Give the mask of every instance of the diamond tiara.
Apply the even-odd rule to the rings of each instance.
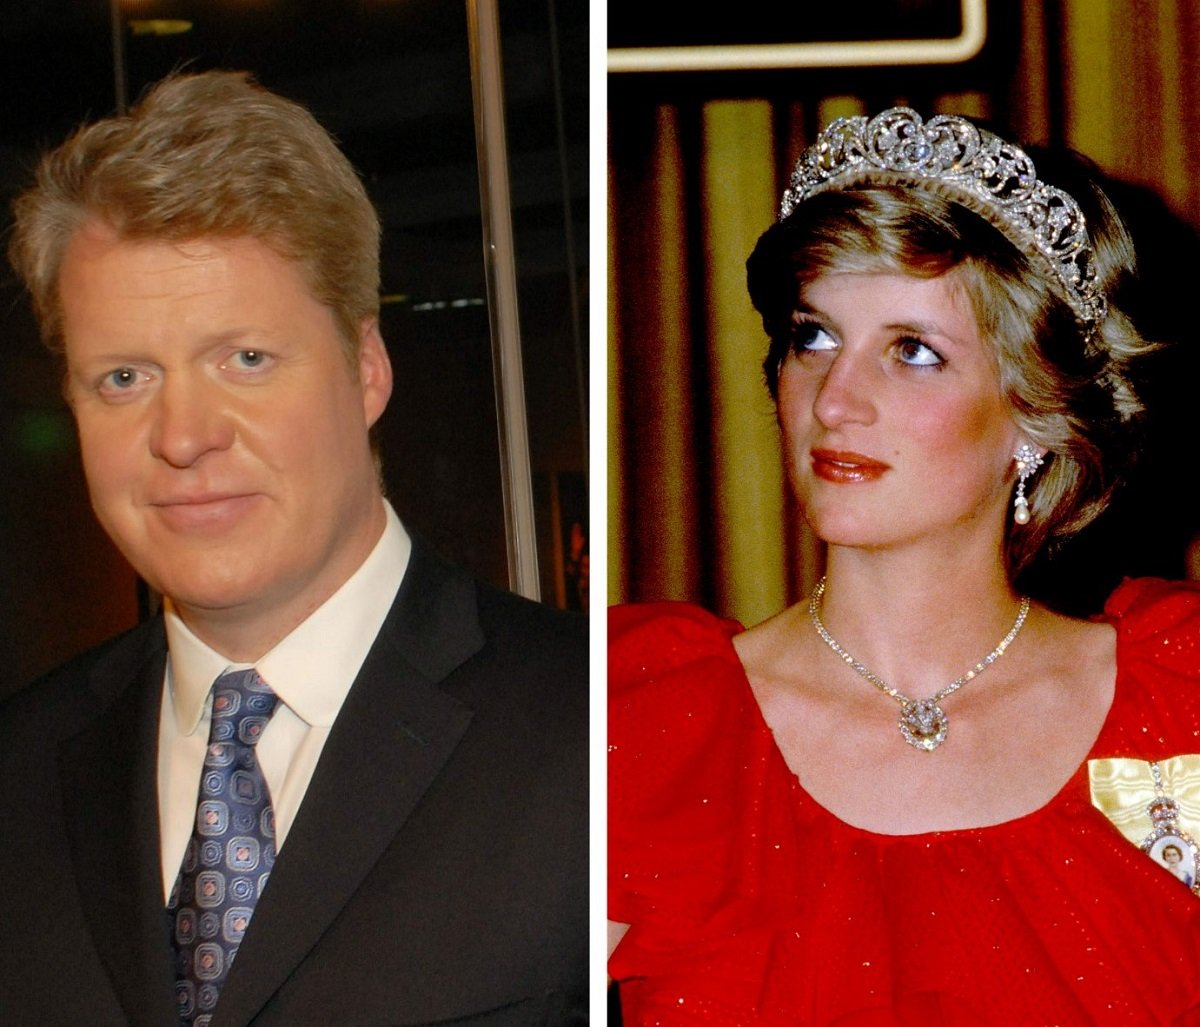
[[[801,202],[821,192],[867,184],[928,185],[939,188],[989,221],[1023,252],[1042,258],[1062,287],[1063,295],[1084,327],[1092,331],[1104,318],[1108,307],[1102,291],[1096,286],[1091,244],[1082,210],[1070,195],[1037,179],[1033,161],[1022,149],[956,115],[937,115],[926,122],[910,108],[891,108],[868,120],[865,116],[840,118],[830,123],[797,162],[781,204],[781,221]]]

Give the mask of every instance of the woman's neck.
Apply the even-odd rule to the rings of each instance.
[[[829,633],[856,658],[876,674],[906,692],[905,683],[956,678],[995,647],[1013,625],[1019,604],[1000,559],[972,559],[968,553],[897,553],[830,547],[825,591],[819,613]]]

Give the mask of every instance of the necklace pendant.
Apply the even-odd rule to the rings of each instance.
[[[1031,602],[1028,597],[1022,597],[1016,619],[1008,633],[994,649],[966,673],[924,700],[913,700],[885,682],[843,648],[824,626],[819,615],[820,604],[825,592],[826,582],[823,577],[814,589],[808,604],[809,616],[815,630],[824,643],[850,668],[886,695],[900,704],[899,730],[908,744],[922,751],[931,752],[943,743],[947,735],[948,718],[937,702],[952,694],[979,675],[1001,657],[1020,631],[1030,610]]]
[[[905,740],[913,747],[923,751],[932,751],[942,744],[947,735],[948,718],[939,705],[932,699],[914,701],[908,700],[902,706],[899,721],[899,729]]]

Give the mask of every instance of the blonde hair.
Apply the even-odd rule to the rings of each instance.
[[[1001,388],[1018,428],[1032,444],[1048,452],[1043,468],[1026,487],[1031,516],[1029,524],[1007,530],[1005,556],[1010,578],[1015,578],[1042,549],[1079,531],[1103,511],[1134,453],[1129,427],[1143,412],[1128,375],[1130,363],[1154,347],[1140,336],[1123,307],[1123,294],[1135,276],[1133,244],[1116,211],[1091,174],[1076,163],[1081,175],[1071,190],[1087,217],[1099,287],[1107,296],[1109,313],[1094,332],[1078,322],[1057,281],[979,215],[934,189],[893,185],[865,186],[819,194],[801,203],[790,216],[764,233],[747,263],[749,290],[772,343],[763,367],[772,397],[776,393],[779,368],[794,345],[794,314],[801,289],[820,275],[830,273],[901,273],[924,277],[955,273],[970,300],[983,337],[993,341]]]
[[[209,72],[171,77],[156,85],[126,116],[108,118],[80,128],[67,141],[41,159],[34,184],[14,203],[15,229],[9,248],[10,261],[30,292],[44,341],[54,350],[61,351],[61,313],[58,283],[63,254],[74,235],[89,222],[102,221],[122,239],[180,241],[208,236],[257,238],[298,267],[315,299],[331,308],[349,358],[356,357],[362,320],[379,314],[379,221],[358,176],[326,130],[300,105],[263,89],[242,72]]]

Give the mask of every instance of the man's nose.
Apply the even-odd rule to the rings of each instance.
[[[192,466],[210,452],[227,449],[232,444],[234,435],[232,420],[222,398],[222,392],[215,383],[205,382],[201,375],[167,375],[155,399],[154,422],[151,434],[151,449],[154,456],[175,467],[184,468]]]

